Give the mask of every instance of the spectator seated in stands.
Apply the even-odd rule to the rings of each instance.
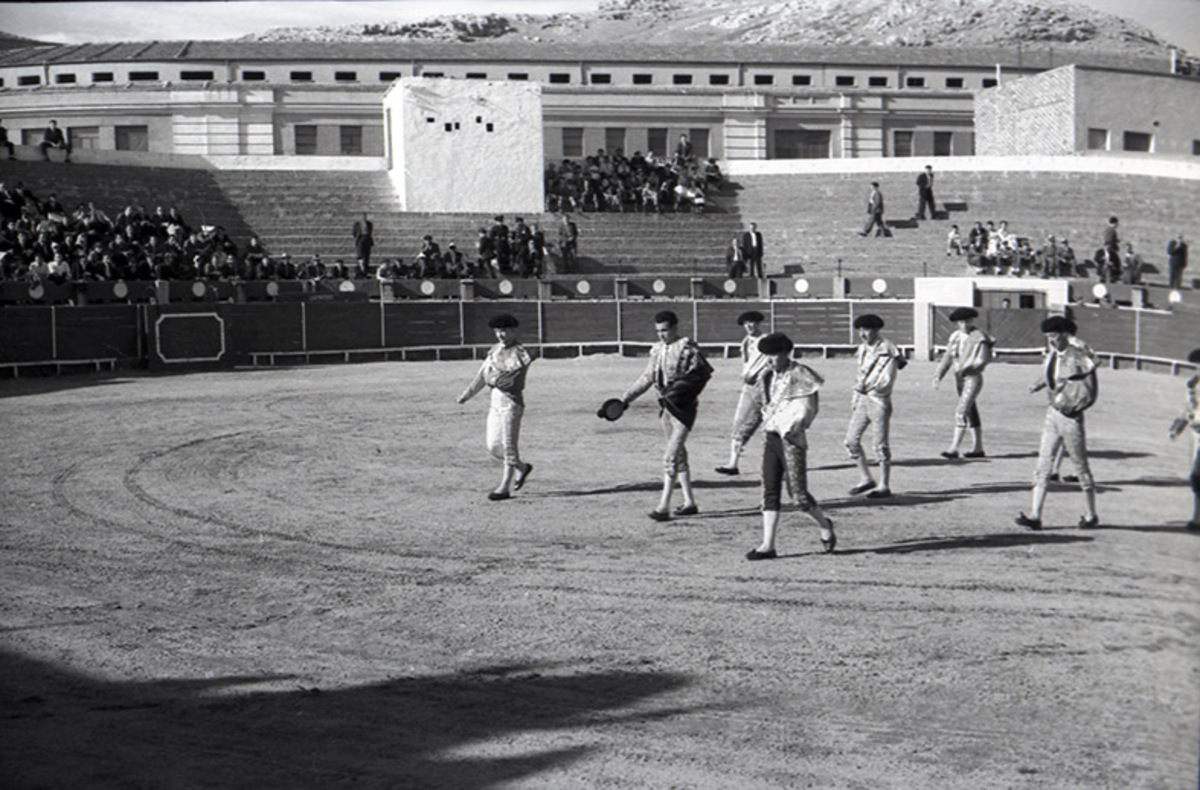
[[[56,120],[51,120],[43,135],[42,140],[39,145],[44,161],[50,162],[48,151],[52,149],[64,151],[65,157],[64,162],[70,162],[71,148],[70,141],[58,127]]]
[[[724,177],[715,158],[709,156],[704,165],[704,178],[705,182],[709,187],[717,189],[722,189],[724,185]]]
[[[719,187],[722,178],[714,159],[701,168],[694,156],[677,157],[670,162],[656,158],[652,153],[645,156],[639,151],[627,159],[619,149],[609,153],[600,148],[595,156],[586,157],[582,163],[564,159],[559,165],[549,164],[545,172],[546,208],[550,212],[571,211],[619,212],[634,210],[660,212],[669,207],[676,210],[696,210],[715,176]]]
[[[961,256],[964,250],[964,246],[958,225],[952,224],[947,236],[946,243],[946,256],[950,256],[952,252],[957,256]]]

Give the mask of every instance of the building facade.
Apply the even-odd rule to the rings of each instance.
[[[588,155],[600,148],[668,154],[681,133],[688,133],[698,155],[734,160],[958,156],[977,154],[976,99],[1070,64],[1100,83],[1136,84],[1152,76],[1190,89],[1200,83],[1172,73],[1168,53],[1161,60],[1044,51],[866,47],[817,48],[767,45],[735,47],[583,46],[408,42],[326,43],[194,42],[25,46],[0,53],[0,116],[15,141],[36,145],[49,118],[67,129],[75,147],[217,156],[319,155],[380,157],[387,154],[383,95],[396,80],[432,79],[528,82],[542,86],[544,157],[551,161]]]

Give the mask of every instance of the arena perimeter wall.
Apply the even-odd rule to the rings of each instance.
[[[592,299],[501,299],[476,301],[456,298],[395,301],[198,302],[175,304],[105,304],[81,306],[8,306],[0,310],[0,369],[15,376],[28,369],[59,371],[76,367],[108,369],[143,367],[166,373],[260,365],[399,360],[477,358],[495,341],[487,319],[499,312],[510,312],[521,321],[523,342],[549,357],[601,352],[637,353],[653,342],[653,317],[666,308],[678,314],[682,332],[693,337],[713,355],[736,356],[742,332],[735,319],[745,310],[761,311],[774,331],[787,332],[808,352],[825,355],[849,353],[857,342],[852,325],[855,316],[869,311],[885,318],[887,337],[907,351],[921,357],[943,345],[952,327],[947,317],[955,305],[934,305],[906,299],[819,299],[648,297],[635,295],[631,298]],[[1200,338],[1200,310],[1165,311],[1077,305],[1069,308],[1082,336],[1110,363],[1176,372],[1193,368],[1183,360]],[[1053,309],[982,308],[980,325],[997,339],[1001,357],[1036,359],[1044,344],[1038,325]]]

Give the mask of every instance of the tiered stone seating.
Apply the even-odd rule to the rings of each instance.
[[[839,262],[844,275],[960,275],[969,272],[964,258],[945,256],[945,238],[951,224],[958,224],[964,238],[975,221],[1008,221],[1010,230],[1040,246],[1048,234],[1069,238],[1078,256],[1090,258],[1099,245],[1108,216],[1119,216],[1121,241],[1131,241],[1144,259],[1162,273],[1150,272],[1149,281],[1165,280],[1165,245],[1177,231],[1189,232],[1196,225],[1195,183],[1180,179],[1084,173],[1010,172],[938,172],[935,188],[941,220],[912,221],[917,205],[915,179],[920,163],[915,159],[912,173],[741,176],[735,179],[741,188],[736,206],[743,220],[757,222],[765,237],[768,274],[781,272],[786,266],[802,265],[808,274],[835,274]],[[863,238],[858,235],[866,221],[866,202],[870,181],[879,181],[886,201],[885,219],[892,225],[892,238]]]
[[[237,207],[226,197],[210,171],[171,168],[109,166],[74,163],[64,164],[57,160],[52,162],[12,161],[0,162],[0,181],[12,186],[21,183],[42,200],[55,193],[67,211],[74,211],[78,204],[91,202],[108,214],[114,215],[129,205],[141,205],[149,213],[157,207],[177,207],[189,225],[196,229],[203,225],[220,225],[240,244],[251,234]]]
[[[444,250],[453,241],[467,256],[474,253],[479,227],[489,227],[493,214],[398,212],[396,195],[385,172],[264,171],[222,171],[216,177],[230,200],[239,205],[247,221],[270,252],[304,256],[319,253],[324,260],[354,258],[351,228],[365,210],[375,224],[374,261],[397,256],[410,262],[420,249],[422,236],[430,233]],[[580,269],[585,272],[626,273],[724,273],[725,246],[741,226],[737,215],[719,204],[708,214],[571,213],[580,233]],[[551,244],[557,241],[560,217],[549,213],[523,213],[526,224],[539,224]],[[510,227],[516,213],[503,212]]]

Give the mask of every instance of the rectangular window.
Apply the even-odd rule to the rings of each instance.
[[[381,71],[379,74],[379,82],[388,82],[388,83],[401,78],[401,72],[395,71]]]
[[[60,73],[55,75],[55,84],[72,84],[76,83],[76,75],[73,73]]]
[[[92,72],[92,83],[109,83],[114,81],[114,72]]]
[[[131,126],[115,126],[115,142],[116,150],[145,152],[149,151],[148,136],[148,127],[144,125]]]
[[[631,81],[636,85],[649,85],[653,83],[653,74],[634,74]]]
[[[945,87],[949,89],[962,89],[965,85],[963,77],[947,77],[945,80]]]
[[[812,79],[811,75],[803,74],[796,74],[792,76],[792,86],[808,86],[812,84]]]
[[[885,76],[870,76],[868,79],[868,83],[869,87],[888,87],[889,78]]]
[[[673,77],[673,84],[678,85],[691,85],[693,78],[691,74],[675,74]]]
[[[774,76],[767,74],[758,74],[754,76],[754,85],[774,85]]]
[[[709,85],[730,85],[730,77],[726,74],[711,74],[709,77]]]
[[[1087,132],[1087,144],[1088,150],[1109,150],[1109,133],[1107,129],[1095,128],[1089,128]]]
[[[257,70],[244,70],[241,74],[241,79],[244,81],[265,81],[266,77],[265,71]]]
[[[335,71],[335,81],[340,82],[357,82],[357,72],[353,71]]]
[[[1123,150],[1137,152],[1151,152],[1153,149],[1153,137],[1149,134],[1137,132],[1126,131],[1123,135]]]
[[[212,81],[214,78],[214,72],[210,70],[186,70],[180,72],[180,79],[184,81]]]
[[[611,84],[612,80],[611,74],[600,74],[592,74],[590,80],[592,84]]]
[[[982,83],[983,88],[991,88],[997,86],[998,82],[995,78],[983,78]]]
[[[361,126],[340,126],[340,151],[342,155],[355,156],[362,155],[363,149],[362,143],[363,137]]]
[[[427,78],[434,78],[436,79],[445,77],[445,73],[438,71],[431,71],[429,72],[423,72],[420,76]]]
[[[487,79],[487,72],[468,72],[466,75],[466,79],[485,80]]]
[[[317,152],[317,133],[318,127],[314,125],[298,125],[294,127],[295,147],[295,153],[298,155],[315,155]]]
[[[664,128],[651,128],[647,130],[648,150],[653,153],[657,157],[667,157],[668,133],[668,129]]]
[[[856,79],[854,76],[846,75],[838,75],[835,79],[835,84],[840,87],[852,87],[856,85]]]
[[[583,128],[577,127],[564,127],[562,131],[563,157],[581,157],[583,154],[583,140],[584,132]]]
[[[626,135],[626,128],[619,128],[611,127],[605,129],[605,147],[609,154],[614,154],[619,151],[623,152],[625,147]]]
[[[951,156],[953,151],[953,132],[935,131],[933,135],[933,156]]]
[[[705,159],[710,155],[709,146],[709,128],[695,128],[688,130],[689,139],[692,144],[694,156],[699,160]]]
[[[26,75],[18,77],[18,86],[35,86],[41,84],[41,78],[37,75]]]
[[[131,82],[142,81],[157,81],[159,78],[159,73],[156,71],[130,71],[127,79]]]
[[[100,130],[98,126],[73,126],[68,129],[68,137],[74,150],[95,150],[99,149]]]
[[[924,88],[926,85],[926,81],[924,77],[907,77],[905,84],[907,88]]]
[[[571,80],[571,75],[568,73],[551,73],[549,76],[549,82],[552,84],[570,84]]]
[[[784,129],[776,131],[774,139],[775,148],[774,159],[822,159],[830,157],[831,147],[831,132],[827,130]]]
[[[1192,142],[1192,156],[1200,156],[1200,139],[1194,139]]]
[[[507,79],[513,81],[526,81],[530,78],[528,73],[507,73]]]
[[[291,81],[296,82],[309,82],[313,81],[313,73],[310,71],[291,71],[289,76]]]
[[[893,133],[893,157],[909,157],[913,156],[913,132],[906,130],[898,130]]]

